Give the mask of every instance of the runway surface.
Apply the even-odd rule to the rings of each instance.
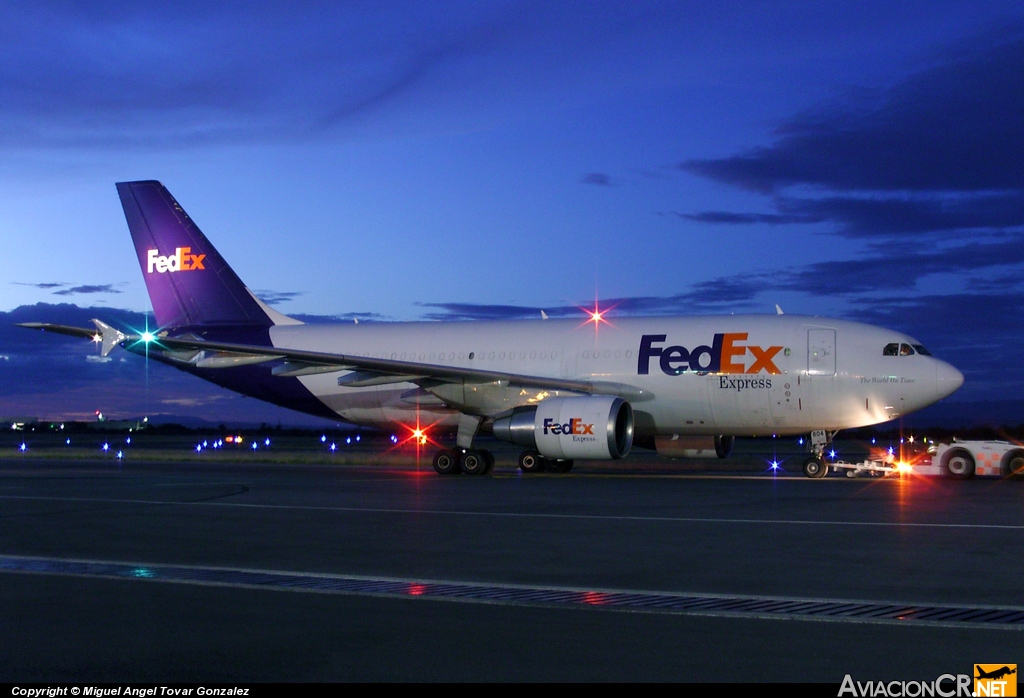
[[[36,460],[28,457],[0,461],[0,637],[3,653],[0,681],[232,681],[812,681],[838,684],[846,673],[858,680],[932,680],[944,673],[971,673],[973,663],[1024,663],[1024,482],[808,478],[791,475],[688,474],[663,468],[651,473],[581,465],[571,474],[524,476],[506,466],[487,477],[442,477],[414,467]]]

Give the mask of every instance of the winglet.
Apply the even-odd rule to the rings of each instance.
[[[102,345],[101,354],[104,357],[108,356],[114,346],[130,338],[129,336],[110,326],[98,319],[92,319],[92,321],[100,333]]]

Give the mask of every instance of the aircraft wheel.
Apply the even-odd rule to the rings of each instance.
[[[491,451],[484,450],[479,451],[485,456],[486,462],[485,474],[489,474],[493,470],[495,463],[495,459],[493,453],[489,452]]]
[[[469,475],[481,475],[485,474],[487,470],[488,460],[482,451],[472,450],[467,450],[462,455],[461,462],[462,472]]]
[[[574,465],[574,460],[566,460],[562,462],[562,472],[567,473],[571,471]]]
[[[527,473],[536,473],[544,471],[545,459],[539,455],[538,451],[530,449],[521,453],[519,457],[519,466],[522,472]]]
[[[1003,464],[1003,474],[1012,478],[1024,478],[1024,450],[1019,449],[1008,452],[1004,458]]]
[[[449,475],[458,474],[461,470],[458,455],[453,451],[446,449],[441,449],[436,452],[433,459],[433,467],[438,474],[445,475]]]
[[[564,467],[565,460],[545,459],[544,467],[544,471],[550,473],[561,473],[565,472]]]
[[[735,436],[728,436],[720,435],[714,437],[714,442],[716,454],[719,459],[727,458],[731,454],[735,440]]]
[[[947,477],[957,480],[966,480],[972,478],[975,473],[975,463],[970,453],[962,449],[957,449],[946,455],[943,465],[943,470]]]
[[[806,460],[803,465],[803,472],[806,477],[816,479],[825,477],[828,472],[828,466],[819,457],[811,457]]]

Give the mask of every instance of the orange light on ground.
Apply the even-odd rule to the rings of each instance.
[[[424,446],[432,442],[429,431],[433,425],[424,426],[417,424],[415,427],[406,425],[406,427],[409,431],[409,435],[404,439],[399,442],[399,445],[411,442],[418,446]]]
[[[605,605],[608,601],[607,594],[598,592],[588,591],[587,592],[583,592],[581,600],[583,604],[594,605]]]
[[[398,451],[411,444],[415,446],[416,450],[416,459],[418,464],[422,456],[422,449],[430,444],[439,447],[443,446],[432,438],[431,431],[435,424],[423,425],[419,423],[419,416],[417,412],[417,422],[415,426],[406,424],[401,425],[403,428],[408,430],[408,434],[403,438],[396,438],[394,444],[389,449],[389,451]]]

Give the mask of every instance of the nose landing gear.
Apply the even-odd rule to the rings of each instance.
[[[802,468],[803,473],[807,478],[817,479],[825,477],[829,471],[829,465],[824,459],[824,450],[839,431],[832,432],[831,434],[823,430],[812,431],[810,438],[810,449],[813,455],[807,458],[804,462]]]

